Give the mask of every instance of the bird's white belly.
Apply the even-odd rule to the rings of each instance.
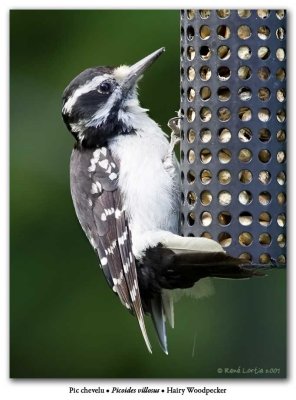
[[[166,230],[176,233],[178,232],[179,215],[179,187],[177,162],[173,167],[173,172],[166,169],[163,162],[169,151],[168,140],[161,134],[156,135],[155,134],[140,136],[134,135],[122,136],[116,140],[116,144],[111,145],[111,151],[120,162],[119,187],[123,197],[123,203],[129,219],[129,223],[132,234],[134,240],[148,231]]]

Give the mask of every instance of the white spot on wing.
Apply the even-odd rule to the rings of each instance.
[[[99,161],[99,164],[102,168],[107,169],[109,164],[109,163],[108,159],[103,159],[105,160]]]
[[[123,235],[119,237],[118,240],[119,245],[124,245],[124,244],[127,239],[127,230],[125,230],[123,234],[121,234]]]
[[[98,181],[95,182],[95,183],[100,193],[102,190],[102,186],[100,182]]]
[[[113,254],[115,248],[117,243],[115,239],[110,246],[106,249],[105,250],[106,257],[107,256],[111,254]]]
[[[96,168],[96,165],[99,160],[101,152],[100,149],[96,149],[93,153],[93,156],[90,161],[90,166],[88,167],[88,171],[90,172],[94,172]]]
[[[106,214],[103,212],[101,215],[101,219],[102,221],[106,221],[107,217],[106,219]]]
[[[109,179],[113,181],[113,180],[117,179],[117,174],[113,172],[109,175]]]
[[[121,210],[117,208],[115,211],[115,217],[116,219],[120,218],[122,211]]]
[[[133,302],[136,300],[136,289],[134,285],[132,289],[130,292],[131,298]]]
[[[100,262],[101,260],[101,265],[103,266],[107,265],[107,261],[108,262],[106,257],[105,257],[101,258]]]
[[[96,184],[94,183],[92,183],[91,192],[91,194],[95,194],[98,193],[98,189]]]
[[[130,265],[128,260],[126,263],[123,263],[123,268],[125,273],[127,274],[129,270]]]
[[[103,147],[101,148],[100,149],[101,152],[105,157],[107,153],[107,151],[106,147]]]

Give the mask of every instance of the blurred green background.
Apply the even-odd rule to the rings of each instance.
[[[11,42],[10,46],[11,68],[11,145],[10,149],[11,175],[11,331],[11,377],[26,378],[51,378],[60,377],[83,378],[107,377],[118,378],[211,378],[284,377],[286,373],[286,279],[284,271],[274,271],[266,278],[237,282],[216,280],[216,295],[198,302],[187,298],[176,304],[176,328],[168,330],[169,356],[162,354],[149,319],[147,324],[154,351],[152,356],[147,352],[135,319],[125,311],[106,284],[95,256],[81,229],[74,213],[69,190],[69,159],[73,142],[61,119],[61,95],[68,82],[86,67],[97,65],[115,65],[132,63],[164,45],[167,51],[147,73],[140,85],[141,101],[143,106],[151,109],[150,115],[166,130],[166,123],[179,107],[179,11],[53,11],[15,10],[10,13]],[[280,368],[280,374],[248,375],[226,375],[217,373],[218,368]]]

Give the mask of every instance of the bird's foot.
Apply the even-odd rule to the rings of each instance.
[[[172,117],[168,122],[168,126],[171,130],[172,131],[171,133],[170,146],[172,151],[173,151],[176,145],[180,143],[181,138],[180,119],[181,121],[182,117]]]

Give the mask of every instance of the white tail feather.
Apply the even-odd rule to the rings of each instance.
[[[169,323],[172,328],[174,328],[174,309],[173,296],[173,292],[170,290],[163,289],[162,292],[162,302],[165,316]]]

